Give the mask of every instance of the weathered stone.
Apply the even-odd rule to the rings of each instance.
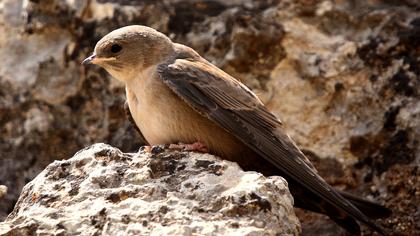
[[[0,186],[0,199],[4,196],[6,195],[7,191],[7,186],[1,185]]]
[[[298,235],[300,231],[300,224],[294,213],[293,206],[293,199],[287,188],[287,182],[280,177],[265,177],[258,173],[242,171],[236,163],[221,160],[211,155],[165,150],[157,154],[149,154],[142,151],[135,153],[124,153],[117,149],[105,144],[96,144],[80,151],[73,157],[67,160],[53,162],[33,180],[25,186],[14,210],[0,226],[0,235],[26,235],[30,232],[41,235],[193,235]]]

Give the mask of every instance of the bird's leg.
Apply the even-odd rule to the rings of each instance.
[[[175,149],[187,151],[196,151],[205,153],[209,151],[208,150],[206,146],[202,143],[199,141],[198,141],[191,144],[177,143],[179,144],[170,144],[169,147],[171,149]]]
[[[145,152],[150,153],[152,152],[152,146],[146,145],[147,146],[143,146],[142,148]]]

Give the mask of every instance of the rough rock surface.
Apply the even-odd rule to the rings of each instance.
[[[290,134],[320,168],[320,172],[331,184],[381,202],[394,210],[394,216],[381,222],[397,234],[420,235],[420,84],[420,40],[420,3],[416,0],[393,1],[389,0],[360,1],[346,0],[271,0],[263,1],[241,0],[226,1],[182,0],[133,1],[129,0],[40,0],[34,1],[2,0],[0,7],[0,184],[8,187],[7,193],[0,201],[0,218],[5,218],[12,209],[23,186],[54,160],[66,158],[86,145],[98,142],[106,142],[125,151],[135,151],[142,142],[124,117],[124,87],[100,69],[95,67],[84,68],[79,64],[92,50],[96,41],[111,30],[129,24],[145,24],[168,34],[174,41],[190,45],[215,64],[244,82],[260,95],[271,110],[283,120]],[[299,213],[304,234],[335,232],[341,229],[318,215]]]
[[[105,144],[96,144],[80,151],[73,157],[67,160],[53,162],[33,180],[25,186],[14,210],[0,226],[0,235],[26,235],[30,232],[40,235],[299,235],[300,225],[293,209],[293,199],[287,188],[287,182],[281,177],[265,177],[259,173],[242,171],[236,163],[221,160],[213,155],[166,150],[160,147],[154,147],[151,154],[141,151],[137,153],[124,153],[117,149]]]

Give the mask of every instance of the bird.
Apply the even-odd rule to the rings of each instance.
[[[112,77],[123,82],[125,86],[128,108],[134,122],[149,145],[178,144],[190,149],[206,151],[227,160],[236,162],[245,170],[258,171],[266,176],[279,175],[286,179],[296,207],[327,215],[331,219],[350,233],[356,235],[362,234],[358,221],[383,235],[388,235],[387,231],[374,220],[390,216],[391,210],[379,204],[337,189],[329,185],[318,173],[312,164],[287,133],[282,123],[248,87],[202,57],[190,47],[174,42],[164,34],[150,27],[139,25],[129,25],[110,32],[97,42],[92,55],[83,60],[82,65],[95,64],[106,70]]]

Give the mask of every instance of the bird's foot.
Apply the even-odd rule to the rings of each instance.
[[[147,153],[152,153],[152,146],[146,145],[147,146],[143,146],[142,145],[141,150],[146,152]]]
[[[180,143],[176,144],[170,144],[169,147],[170,149],[174,149],[188,151],[196,151],[200,152],[207,153],[208,151],[207,147],[202,143],[200,141],[189,144]]]

